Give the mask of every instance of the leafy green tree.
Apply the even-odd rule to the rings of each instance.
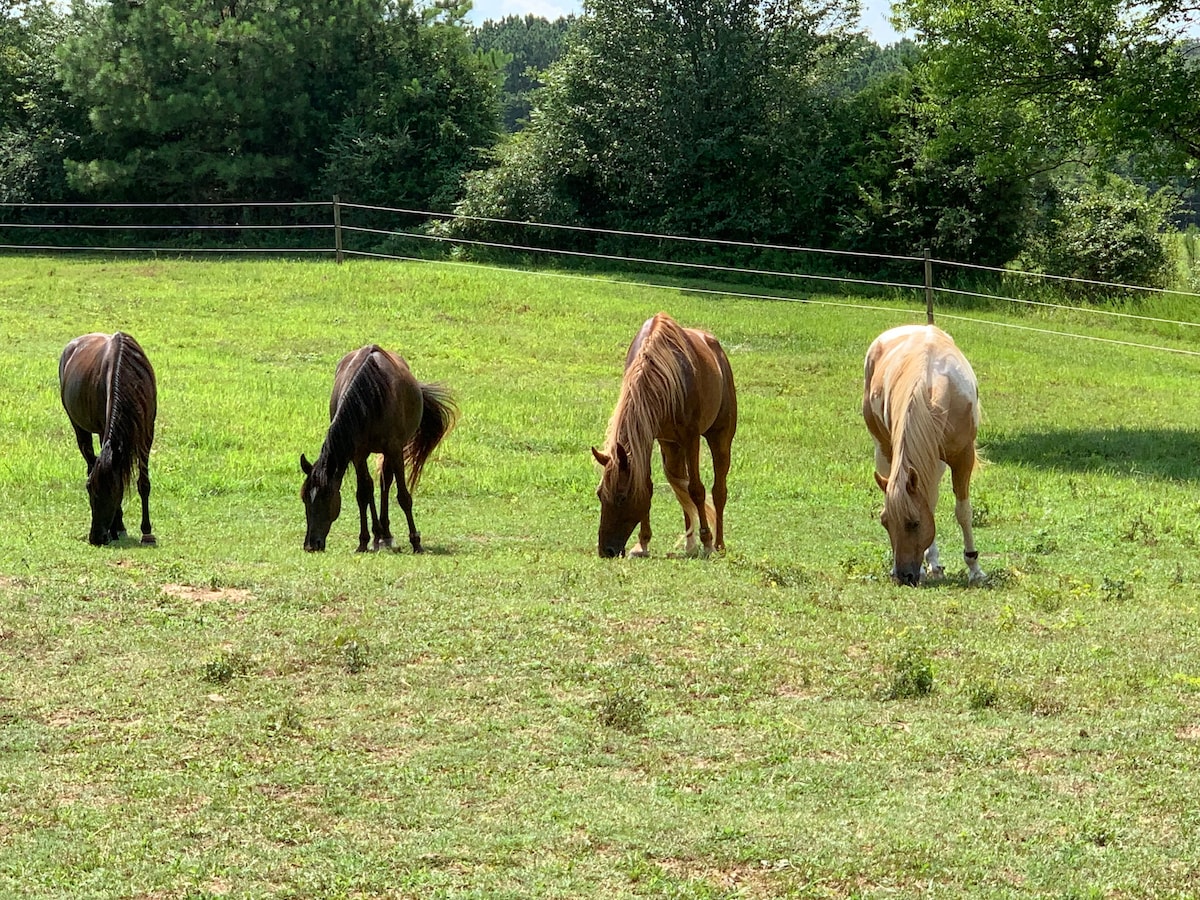
[[[480,167],[500,136],[495,68],[472,49],[460,17],[465,9],[413,14],[408,15],[388,17],[381,30],[380,43],[375,52],[372,76],[335,128],[332,140],[322,151],[321,187],[324,193],[339,193],[366,203],[409,204],[438,211],[450,209],[459,198],[466,173]]]
[[[504,70],[503,99],[503,119],[505,129],[510,132],[520,130],[528,119],[532,106],[532,95],[542,84],[542,73],[552,64],[560,59],[565,51],[565,38],[576,17],[570,16],[551,21],[531,14],[523,17],[507,16],[498,21],[488,20],[471,33],[472,44],[482,53],[496,55]]]
[[[815,235],[826,210],[831,174],[822,159],[830,122],[828,78],[848,44],[858,4],[836,0],[797,0],[781,3],[758,0],[597,0],[571,32],[565,57],[548,72],[528,127],[503,148],[495,170],[472,177],[462,209],[465,213],[620,228],[647,228],[675,232],[764,239]]]
[[[847,82],[863,85],[843,104],[835,130],[843,157],[838,165],[847,191],[839,205],[839,245],[847,249],[906,255],[928,248],[935,256],[990,265],[1005,265],[1021,248],[1035,215],[1031,180],[1020,167],[1005,167],[992,160],[972,141],[972,130],[946,118],[940,105],[924,83],[918,47],[902,43],[886,51],[890,61],[868,53],[869,74],[848,73]]]
[[[990,111],[993,122],[1015,113],[1026,125],[1014,146],[990,141],[982,130],[979,143],[1027,158],[1037,168],[1086,157],[1100,158],[1131,150],[1173,175],[1200,165],[1200,69],[1193,61],[1183,36],[1196,7],[1193,0],[1163,0],[1149,4],[1134,0],[900,0],[897,7],[902,25],[920,31],[928,50],[931,76],[945,102]]]
[[[482,62],[474,60],[457,24],[462,11],[448,8],[422,12],[409,0],[300,0],[282,5],[271,0],[112,0],[96,6],[76,6],[79,32],[65,42],[61,56],[66,89],[89,112],[93,137],[67,164],[71,180],[82,190],[108,199],[189,201],[310,198],[317,190],[339,189],[358,200],[424,203],[458,178],[478,143],[487,143],[495,131],[494,90]]]
[[[87,131],[87,122],[70,103],[63,91],[54,49],[70,35],[72,23],[50,0],[37,0],[27,3],[14,0],[0,0],[0,202],[60,201],[70,196],[62,160],[78,143],[81,134]]]

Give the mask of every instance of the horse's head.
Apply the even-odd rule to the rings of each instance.
[[[919,486],[916,471],[910,468],[903,484],[896,485],[894,490],[889,490],[889,480],[876,473],[876,481],[885,494],[885,505],[880,521],[889,534],[893,553],[893,577],[902,585],[915,586],[920,582],[926,550],[933,544],[935,536],[935,524],[933,515]]]
[[[339,484],[326,477],[323,469],[314,476],[314,465],[308,461],[305,455],[301,453],[300,466],[305,477],[301,490],[301,498],[304,504],[306,519],[306,532],[304,540],[304,549],[309,552],[324,551],[327,537],[333,522],[339,517],[341,505],[341,493]]]
[[[601,512],[598,539],[598,552],[601,557],[607,558],[625,556],[625,546],[634,529],[648,514],[651,500],[651,492],[645,485],[636,485],[627,451],[620,443],[616,443],[614,453],[610,456],[592,448],[593,457],[603,466],[602,478],[597,494],[601,504]]]
[[[125,487],[122,480],[114,470],[108,458],[103,452],[88,477],[86,484],[92,518],[88,541],[95,546],[105,545],[117,537],[114,524],[120,514]]]

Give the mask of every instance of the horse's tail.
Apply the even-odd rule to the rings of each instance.
[[[445,385],[420,383],[423,407],[420,423],[415,433],[405,446],[405,457],[408,464],[408,486],[410,491],[415,489],[420,479],[425,463],[441,441],[455,425],[459,410],[450,390]]]
[[[111,409],[106,443],[101,455],[106,455],[123,492],[130,482],[134,464],[145,466],[153,444],[157,402],[155,374],[147,356],[135,338],[117,331],[113,337],[116,352],[109,389]]]

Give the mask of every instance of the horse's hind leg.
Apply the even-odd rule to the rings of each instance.
[[[142,536],[141,543],[146,544],[156,544],[156,539],[152,532],[149,509],[149,501],[151,490],[151,484],[148,469],[148,460],[142,460],[139,466],[139,473],[137,485],[141,504],[142,513],[140,527]],[[118,519],[122,518],[119,511]]]
[[[360,536],[359,545],[356,552],[362,553],[368,550],[370,535],[368,530],[367,513],[369,508],[373,528],[378,529],[378,519],[374,497],[374,484],[369,472],[366,459],[355,461],[356,476],[357,480],[356,489],[356,499],[359,507],[360,517]]]
[[[403,465],[396,470],[397,501],[405,515],[409,529],[409,537],[413,552],[418,554],[423,552],[420,534],[416,528],[412,512],[412,498],[404,477]]]
[[[396,476],[396,472],[386,454],[381,461],[380,476],[381,481],[379,519],[374,528],[374,549],[378,550],[381,546],[391,549],[393,545],[393,539],[390,529],[390,521],[388,509],[389,495],[392,483]]]
[[[714,550],[721,551],[725,550],[723,522],[724,510],[727,498],[727,477],[731,464],[731,439],[725,431],[721,433],[707,438],[713,465],[714,474],[711,493],[715,522],[715,531]]]
[[[986,580],[986,574],[979,565],[978,552],[974,544],[972,525],[973,512],[969,497],[969,486],[976,459],[973,445],[965,455],[965,459],[957,460],[951,467],[953,488],[956,497],[955,516],[963,535],[964,545],[964,560],[968,569],[968,583],[972,585],[979,584]]]
[[[72,423],[74,429],[77,445],[85,461],[87,473],[90,476],[97,459],[93,442],[92,433]]]

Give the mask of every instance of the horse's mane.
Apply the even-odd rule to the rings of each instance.
[[[893,452],[885,505],[907,519],[917,518],[917,501],[908,490],[908,473],[910,468],[915,472],[922,497],[931,510],[939,479],[939,449],[942,438],[942,427],[934,414],[930,389],[930,349],[923,345],[920,350],[899,361],[895,369],[886,401],[892,437]]]
[[[626,369],[618,401],[609,423],[605,443],[605,453],[612,456],[618,442],[627,450],[631,469],[633,494],[643,493],[649,481],[650,449],[661,422],[682,418],[688,383],[688,369],[695,369],[695,357],[684,330],[667,316],[659,316]],[[606,493],[611,487],[602,482],[601,491]]]
[[[113,473],[123,494],[129,484],[135,460],[148,458],[154,437],[155,380],[152,367],[136,339],[117,331],[112,337],[115,353],[108,391],[108,417],[104,441],[96,465],[97,470]]]
[[[342,475],[348,466],[354,451],[355,441],[365,425],[383,409],[389,387],[388,378],[375,359],[375,354],[380,348],[372,346],[355,373],[339,401],[314,470],[326,470],[335,477]]]

